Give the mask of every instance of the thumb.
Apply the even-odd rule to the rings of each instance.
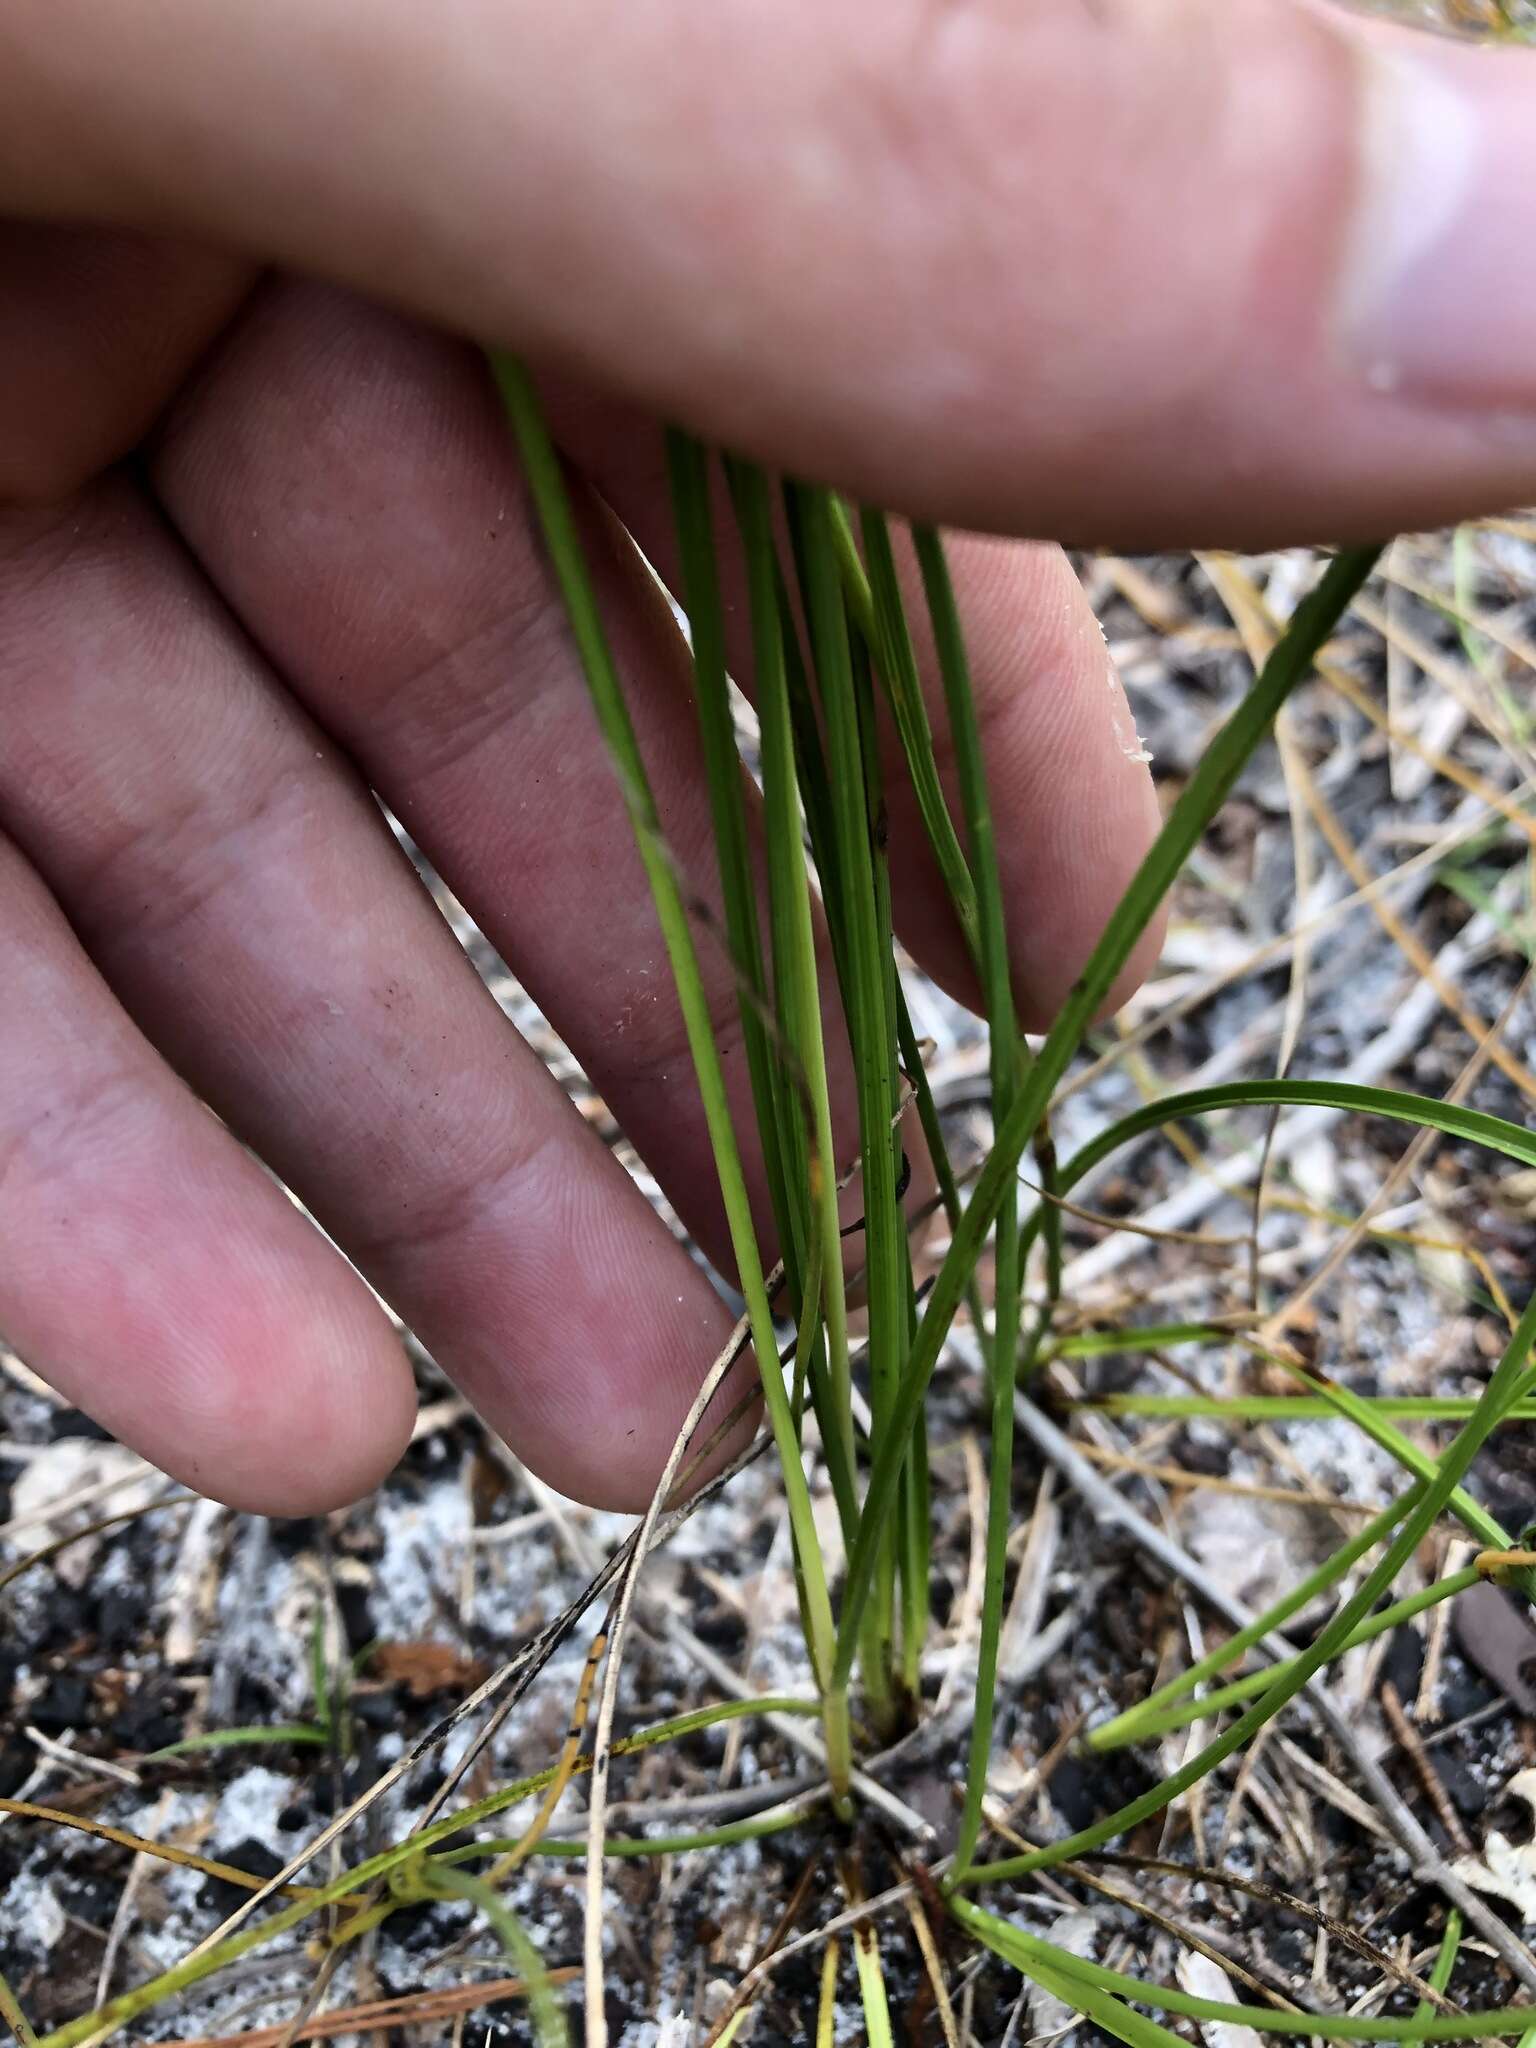
[[[188,232],[340,278],[458,327],[575,368],[714,437],[900,507],[957,523],[1148,547],[1205,538],[1238,545],[1427,525],[1530,495],[1536,482],[1536,79],[1533,59],[1390,33],[1293,0],[843,0],[722,8],[713,0],[436,0],[273,0],[259,9],[159,0],[126,10],[75,0],[10,0],[0,19],[0,209]]]

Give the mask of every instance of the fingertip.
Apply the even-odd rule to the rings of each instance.
[[[231,1480],[222,1490],[232,1505],[275,1516],[311,1515],[345,1507],[373,1492],[395,1466],[409,1444],[416,1416],[414,1385],[401,1344],[385,1318],[370,1302],[367,1318],[332,1311],[313,1317],[307,1329],[277,1336],[289,1348],[284,1378],[277,1395],[261,1397],[254,1412],[240,1416],[244,1427],[240,1449],[231,1456]]]
[[[566,1497],[601,1511],[641,1516],[649,1510],[685,1417],[680,1413],[669,1421],[670,1432],[651,1429],[643,1419],[592,1432],[583,1444],[569,1439],[557,1455],[530,1462],[541,1478]],[[693,1497],[752,1441],[761,1413],[750,1354],[744,1355],[709,1406],[683,1454],[671,1490],[676,1499]],[[720,1442],[711,1441],[723,1429]]]
[[[7,1254],[0,1271],[0,1326],[20,1354],[66,1397],[163,1470],[232,1506],[270,1513],[306,1512],[353,1497],[386,1470],[410,1430],[411,1376],[384,1313],[361,1280],[141,1038],[82,953],[61,912],[20,856],[0,840],[0,930],[13,1000],[0,1019],[0,1226]]]
[[[728,1312],[716,1296],[718,1315],[706,1340],[670,1357],[658,1346],[658,1318],[665,1318],[666,1303],[653,1299],[636,1319],[634,1349],[610,1351],[598,1368],[599,1385],[577,1382],[557,1389],[523,1384],[478,1404],[494,1424],[503,1415],[514,1450],[544,1482],[569,1499],[610,1513],[641,1514],[648,1510],[700,1386],[719,1357],[731,1328]],[[744,1345],[683,1450],[674,1489],[691,1495],[749,1442],[759,1420],[754,1361],[749,1345]],[[710,1440],[724,1428],[719,1444]]]
[[[1129,1001],[1149,978],[1156,966],[1166,939],[1168,916],[1166,901],[1158,905],[1125,965],[1116,977],[1108,994],[1093,1021],[1098,1024],[1108,1021]]]
[[[269,1260],[259,1249],[221,1275],[199,1313],[182,1316],[182,1335],[166,1330],[165,1381],[155,1401],[144,1384],[135,1389],[126,1431],[165,1471],[236,1510],[277,1517],[308,1516],[349,1505],[379,1485],[408,1445],[415,1414],[414,1386],[402,1346],[383,1311],[360,1280],[327,1253],[332,1269],[319,1276],[285,1246],[288,1256]]]

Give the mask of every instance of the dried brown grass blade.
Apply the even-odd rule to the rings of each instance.
[[[338,2034],[372,2032],[448,2019],[493,2002],[527,1995],[526,1982],[519,1977],[505,1977],[443,1991],[418,1993],[332,2010],[312,2017],[290,2033],[286,2026],[273,2026],[225,2036],[192,2038],[168,2043],[165,2048],[276,2048],[287,2039],[297,2043],[328,2039]],[[557,1986],[573,1981],[581,1972],[573,1965],[550,1969],[548,1979]]]

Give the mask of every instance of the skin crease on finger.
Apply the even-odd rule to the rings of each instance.
[[[573,0],[561,7],[449,0],[427,11],[401,0],[278,0],[256,11],[165,0],[132,11],[14,0],[0,19],[0,204],[42,218],[115,218],[205,235],[387,295],[443,323],[562,363],[721,442],[950,524],[1140,546],[1360,537],[1443,521],[1528,495],[1536,460],[1529,292],[1511,290],[1507,250],[1529,236],[1533,77],[1526,54],[1434,50],[1415,59],[1435,91],[1393,100],[1403,141],[1381,158],[1371,108],[1406,74],[1346,15],[1280,0],[1114,0],[1030,9],[1010,1],[788,0],[768,11],[689,0]],[[1481,153],[1445,253],[1466,285],[1458,349],[1496,337],[1496,375],[1377,379],[1348,319],[1364,226],[1445,107],[1455,107]],[[1434,343],[1456,298],[1430,275],[1402,308],[1400,340]]]
[[[335,293],[284,284],[265,294],[170,419],[152,470],[170,517],[313,715],[350,751],[559,1030],[695,1235],[722,1265],[730,1252],[683,1026],[642,866],[527,514],[509,435],[481,366],[460,347]],[[660,593],[602,516],[590,515],[587,534],[672,854],[720,923],[711,822],[681,640]],[[706,932],[699,948],[739,1131],[753,1129],[732,975]],[[845,1112],[853,1101],[842,1029],[828,1016],[834,1092]],[[767,1197],[754,1170],[758,1232],[769,1243]]]

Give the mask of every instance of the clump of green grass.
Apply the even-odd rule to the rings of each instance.
[[[849,1687],[857,1668],[866,1720],[887,1731],[906,1682],[909,1707],[924,1618],[919,1568],[927,1553],[924,1399],[953,1317],[968,1298],[985,1344],[991,1450],[985,1578],[971,1746],[957,1847],[945,1884],[952,1913],[1035,1981],[1125,2040],[1167,2036],[1132,2005],[1286,2031],[1266,2010],[1216,2007],[1087,1966],[975,1906],[969,1892],[1089,1853],[1165,1808],[1251,1739],[1319,1671],[1353,1645],[1492,1573],[1531,1586],[1527,1555],[1459,1486],[1486,1435],[1531,1396],[1536,1302],[1528,1306],[1495,1373],[1439,1460],[1412,1446],[1387,1415],[1327,1382],[1314,1395],[1389,1451],[1409,1477],[1400,1498],[1249,1629],[1087,1739],[1096,1749],[1151,1738],[1227,1704],[1242,1710],[1200,1753],[1133,1802],[1065,1840],[992,1863],[976,1863],[991,1737],[1011,1507],[1014,1403],[1059,1310],[1060,1260],[1052,1246],[1023,1333],[1023,1277],[1032,1246],[1060,1222],[1055,1197],[1142,1130],[1227,1107],[1326,1102],[1461,1135],[1519,1160],[1536,1159],[1536,1139],[1495,1117],[1385,1090],[1301,1081],[1234,1085],[1157,1103],[1117,1124],[1057,1172],[1047,1130],[1051,1093],[1179,869],[1375,563],[1375,547],[1337,554],[1193,776],[1033,1059],[1018,1028],[982,752],[960,626],[938,534],[913,531],[962,799],[960,820],[951,819],[939,780],[886,521],[867,508],[854,521],[827,491],[792,481],[782,491],[788,562],[776,553],[767,479],[736,462],[729,467],[753,599],[772,904],[791,893],[803,917],[807,844],[819,881],[857,1082],[871,1429],[854,1457],[844,1333],[824,1307],[831,1239],[812,1270],[818,1200],[843,1162],[827,1158],[826,1079],[819,1035],[757,1030],[753,1077],[758,1134],[772,1171],[791,1311],[806,1355],[836,1362],[809,1377],[848,1548],[829,1670],[826,1653],[827,1567],[805,1519],[801,1444],[785,1441],[782,1367],[766,1332],[756,1343],[763,1388],[789,1484],[810,1661],[824,1706],[834,1794],[845,1802]],[[994,1146],[963,1209],[935,1119],[923,1123],[951,1215],[951,1244],[926,1302],[915,1294],[893,1139],[908,1061],[892,935],[875,723],[877,687],[887,698],[933,853],[976,963],[989,1034]],[[704,452],[674,435],[672,475],[706,749],[720,835],[720,878],[745,1030],[770,1009],[781,1021],[812,1008],[813,955],[759,951],[739,813],[744,776],[728,734]],[[655,827],[641,768],[629,747],[554,458],[527,378],[508,362],[501,381],[559,574],[643,846]],[[1191,1703],[1199,1684],[1242,1661],[1273,1629],[1375,1552],[1375,1563],[1310,1648]],[[1375,1613],[1436,1518],[1449,1509],[1484,1547],[1476,1566]],[[1361,2038],[1431,2038],[1448,2025],[1422,2011],[1409,2019],[1359,2022]],[[1046,1192],[1020,1225],[1018,1161],[1033,1143]],[[725,1117],[713,1126],[722,1188],[740,1180],[738,1140]],[[681,943],[672,954],[685,1012],[699,1007],[697,954]],[[666,859],[652,858],[664,928],[683,916]],[[978,1261],[990,1239],[995,1276],[989,1317],[975,1298]],[[1290,2029],[1344,2039],[1355,2025],[1310,2017]],[[714,1087],[708,1049],[699,1061],[701,1087]],[[806,1316],[823,1324],[807,1347]]]
[[[1399,1496],[1252,1624],[1084,1738],[1102,1752],[1233,1712],[1196,1756],[1126,1805],[1062,1840],[981,1861],[1013,1504],[1015,1406],[1043,1355],[1224,1340],[1219,1324],[1079,1335],[1062,1331],[1060,1200],[1116,1149],[1153,1128],[1234,1108],[1320,1103],[1441,1131],[1536,1165],[1536,1135],[1483,1112],[1382,1089],[1294,1079],[1193,1090],[1133,1112],[1063,1162],[1050,1141],[1051,1100],[1091,1023],[1185,861],[1377,560],[1374,547],[1337,553],[1195,771],[1037,1051],[1019,1030],[984,759],[959,615],[938,533],[911,532],[961,798],[953,817],[940,780],[890,528],[883,514],[729,457],[718,465],[734,525],[716,517],[715,457],[683,432],[668,433],[667,461],[723,905],[720,925],[702,911],[669,853],[554,451],[529,378],[505,358],[496,369],[574,639],[635,833],[675,980],[711,1142],[764,1410],[783,1478],[812,1697],[738,1702],[680,1717],[616,1744],[606,1734],[633,1576],[666,1503],[660,1495],[618,1580],[596,1748],[442,1818],[319,1887],[231,1878],[276,1907],[260,1920],[238,1916],[190,1959],[42,2039],[41,2048],[81,2048],[229,1963],[329,1910],[331,1947],[344,1947],[405,1904],[452,1895],[479,1906],[526,1985],[539,2039],[565,2039],[566,2017],[536,1949],[499,1888],[529,1857],[585,1857],[599,1897],[602,1859],[727,1845],[802,1823],[819,1808],[846,1823],[858,1810],[858,1753],[920,1715],[930,1555],[928,1387],[963,1306],[983,1347],[990,1454],[984,1579],[971,1737],[957,1841],[933,1895],[960,1928],[1110,2035],[1143,2048],[1179,2039],[1150,2012],[1333,2040],[1445,2040],[1525,2034],[1536,2008],[1363,2019],[1212,2002],[1091,1964],[980,1904],[976,1894],[1089,1854],[1166,1808],[1250,1742],[1313,1677],[1351,1648],[1489,1576],[1532,1593],[1536,1561],[1461,1485],[1492,1429],[1533,1410],[1536,1297],[1526,1306],[1480,1399],[1437,1408],[1460,1426],[1434,1458],[1397,1427],[1419,1407],[1363,1399],[1294,1367],[1299,1390],[1262,1411],[1340,1414],[1387,1452],[1404,1473]],[[946,1149],[896,965],[877,724],[883,701],[896,731],[925,832],[974,962],[989,1035],[993,1145],[965,1199]],[[828,1784],[752,1820],[682,1836],[606,1839],[601,1794],[610,1757],[744,1714],[774,1711],[820,1720]],[[780,1264],[771,1271],[759,1241],[700,967],[702,945],[728,951]],[[734,735],[721,593],[728,549],[747,593],[760,755],[767,888],[760,902],[749,849],[747,778]],[[922,1127],[950,1242],[930,1288],[914,1285],[903,1134],[911,1114]],[[1402,1599],[1393,1586],[1429,1530],[1449,1513],[1480,1546],[1474,1564]],[[823,1009],[845,1019],[857,1101],[857,1156],[836,1157]],[[1268,1637],[1359,1567],[1360,1581],[1307,1648],[1266,1663]],[[811,1416],[843,1535],[842,1575],[818,1537],[805,1458]],[[569,1776],[593,1770],[590,1839],[552,1839],[542,1831]],[[855,1940],[869,2038],[892,2038],[876,1944]],[[852,1260],[867,1302],[866,1423],[850,1340],[845,1266]],[[535,1825],[516,1838],[474,1839],[471,1831],[535,1791],[546,1793]],[[1256,1405],[1162,1396],[1158,1413],[1247,1416]],[[596,1921],[588,1968],[589,2039],[604,2039]],[[1020,1162],[1032,1148],[1040,1195],[1021,1210]],[[554,1632],[508,1670],[529,1683]],[[1445,1992],[1457,1946],[1448,1936],[1433,1988]],[[859,1222],[844,1225],[838,1192],[852,1186]],[[827,930],[831,985],[823,986],[817,923]],[[727,2041],[747,2010],[738,2003],[715,2037]],[[993,1280],[984,1301],[977,1274],[989,1247]],[[823,1978],[823,2018],[830,2014],[835,1961]],[[0,1984],[0,2013],[26,2027]]]

